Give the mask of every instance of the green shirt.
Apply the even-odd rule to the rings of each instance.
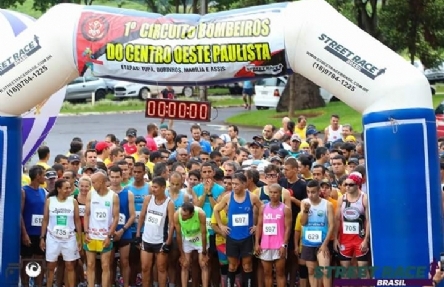
[[[202,237],[201,230],[201,223],[199,217],[199,212],[201,209],[195,206],[195,210],[193,216],[187,220],[183,220],[181,214],[181,208],[179,208],[179,222],[181,227],[181,231],[183,238],[183,240],[185,240],[196,246],[202,246],[202,242],[201,237]],[[207,229],[207,242],[209,242],[209,234]]]

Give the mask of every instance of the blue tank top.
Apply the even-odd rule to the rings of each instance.
[[[118,231],[123,228],[123,227],[127,222],[130,216],[129,207],[129,197],[128,190],[127,188],[123,188],[123,190],[118,194],[119,200],[119,206],[120,210],[119,213],[119,222],[116,231]],[[123,234],[121,238],[122,239],[132,239],[132,233],[131,229],[127,229]]]
[[[23,212],[23,217],[25,225],[26,230],[29,236],[40,236],[41,232],[41,228],[43,220],[44,209],[46,200],[46,194],[44,189],[40,187],[37,190],[29,186],[24,186],[23,189],[25,193],[25,200]]]
[[[170,196],[169,191],[170,190],[166,190],[165,195],[168,197],[170,197],[174,204],[175,211],[176,211],[183,205],[184,201],[185,192],[182,190],[179,191],[178,196],[174,201]]]
[[[265,188],[263,185],[260,189],[260,191],[259,200],[264,204],[266,204],[270,202],[270,200],[269,195],[265,193]],[[283,202],[283,196],[282,194],[280,201],[281,202]]]
[[[138,222],[140,214],[143,204],[144,198],[149,195],[149,186],[147,182],[143,187],[137,188],[132,184],[128,186],[127,187],[128,190],[132,192],[134,196],[136,219],[131,229],[132,233],[136,233],[137,229]],[[141,233],[143,230],[143,226],[142,224]]]
[[[316,206],[311,205],[308,215],[307,224],[304,226],[302,226],[302,245],[309,247],[320,247],[326,238],[328,230],[328,219],[327,200],[321,198],[321,202]]]
[[[178,196],[174,201],[170,196],[169,192],[169,188],[165,193],[167,197],[170,197],[173,202],[174,204],[175,211],[176,211],[183,205],[184,201],[184,199],[185,191],[181,190],[179,191]],[[174,229],[173,236],[175,239],[176,237],[176,232]]]
[[[250,229],[253,225],[253,207],[250,198],[250,192],[246,192],[245,200],[241,203],[236,202],[234,198],[234,193],[232,191],[227,213],[228,217],[228,222],[227,226],[230,228],[230,232],[229,237],[235,240],[242,240],[251,237]]]

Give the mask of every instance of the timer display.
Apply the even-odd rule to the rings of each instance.
[[[211,122],[211,106],[210,102],[190,101],[185,101],[166,99],[157,99],[151,98],[146,101],[145,117],[150,118],[160,118],[167,119],[186,120],[207,122]]]

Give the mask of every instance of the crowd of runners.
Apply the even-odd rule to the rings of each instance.
[[[75,137],[64,155],[51,155],[49,146],[41,146],[38,151],[38,163],[23,175],[22,208],[22,241],[21,254],[23,262],[45,260],[44,273],[33,280],[34,286],[104,286],[183,287],[190,286],[255,287],[332,286],[332,280],[326,276],[321,280],[315,278],[315,266],[364,266],[370,264],[368,206],[363,138],[355,136],[351,125],[340,124],[340,116],[332,115],[330,124],[323,132],[323,136],[301,116],[295,122],[283,117],[281,127],[265,125],[261,134],[250,138],[242,138],[238,126],[229,125],[227,134],[212,134],[193,124],[188,133],[180,134],[167,125],[148,124],[147,131],[127,130],[124,140],[120,141],[111,133],[99,140],[86,143]],[[27,287],[30,281],[23,271],[22,284]]]

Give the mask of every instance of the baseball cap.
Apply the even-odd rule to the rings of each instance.
[[[263,148],[263,146],[260,142],[256,141],[254,141],[248,145],[251,147],[252,146],[256,146],[262,148]]]
[[[80,162],[80,158],[79,155],[75,154],[71,154],[68,159],[69,164],[70,163],[75,162]]]
[[[46,170],[45,177],[47,179],[54,179],[58,178],[56,171],[52,170],[48,170],[47,172]]]
[[[263,140],[265,138],[261,135],[256,135],[255,137],[254,135],[252,139],[255,141],[259,140]]]
[[[132,128],[128,129],[126,132],[126,136],[137,137],[137,130],[136,130]]]
[[[101,152],[107,148],[111,147],[111,144],[107,142],[103,141],[96,143],[95,148],[97,152]]]
[[[84,173],[89,170],[93,172],[94,173],[97,169],[94,167],[88,166],[84,166],[86,167],[82,168],[82,173]]]
[[[293,134],[291,137],[291,142],[296,141],[301,142],[301,139],[298,134]]]
[[[350,135],[346,137],[345,140],[347,142],[356,142],[356,138],[352,135]]]
[[[320,183],[320,185],[324,185],[325,184],[329,186],[331,186],[331,182],[327,179],[323,179]]]
[[[276,162],[276,161],[282,163],[282,161],[279,157],[275,156],[273,158],[272,156],[269,160],[271,163]]]
[[[231,137],[227,134],[222,134],[218,137],[221,139],[226,143],[231,142]]]
[[[307,136],[311,135],[315,135],[319,134],[319,131],[315,129],[307,129],[306,134]]]
[[[277,154],[280,155],[278,156],[284,158],[289,155],[289,152],[288,151],[284,149],[280,149]]]
[[[359,165],[359,160],[356,158],[351,158],[348,160],[348,164],[352,164]]]

